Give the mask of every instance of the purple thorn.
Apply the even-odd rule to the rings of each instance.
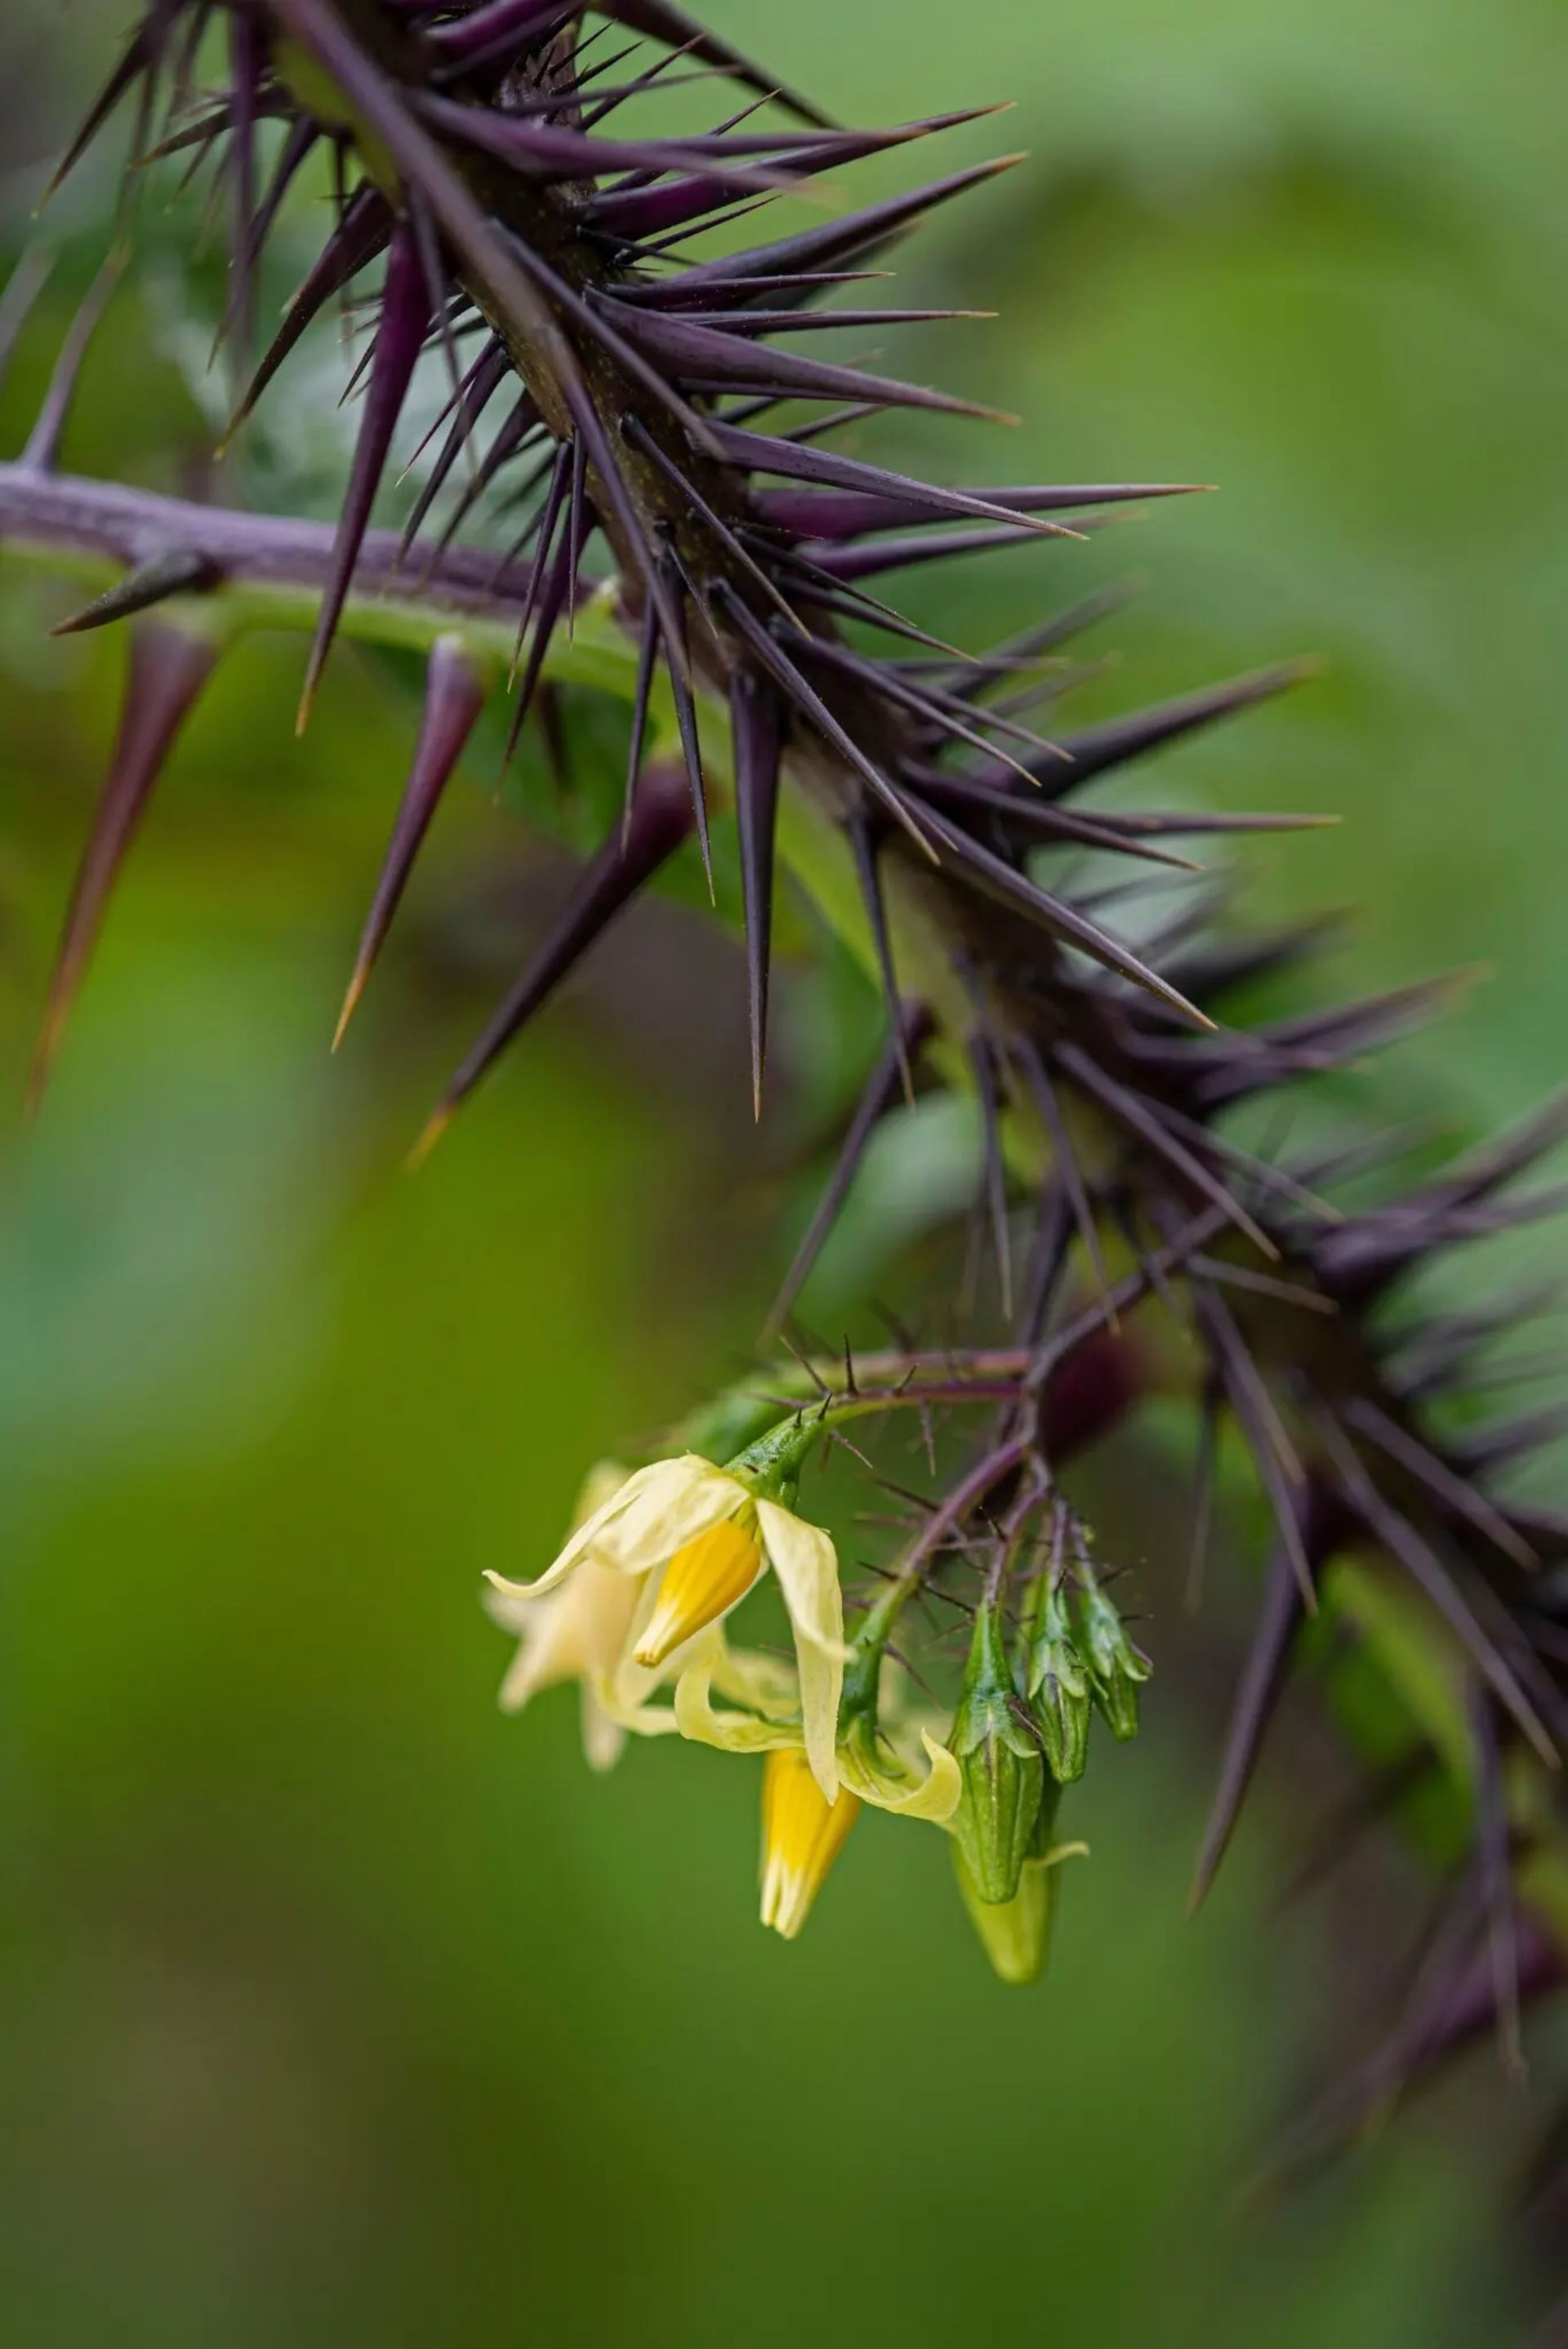
[[[899,1009],[893,1029],[854,1111],[833,1169],[769,1313],[760,1341],[765,1347],[774,1340],[812,1268],[849,1192],[875,1129],[903,1084],[903,1072],[934,1026],[923,1007],[903,1006]]]
[[[41,202],[46,202],[76,166],[129,90],[145,75],[150,80],[160,62],[164,43],[175,12],[169,0],[153,8],[134,33],[125,51],[102,87],[50,179]]]
[[[979,495],[944,489],[814,445],[746,431],[717,422],[710,427],[722,456],[750,472],[777,475],[853,492],[869,492],[884,501],[899,501],[903,512],[926,512],[1015,525],[1020,531],[1044,536],[1078,537],[1078,533]],[[776,521],[779,510],[767,502],[777,494],[769,492],[758,502],[758,513],[762,521]],[[809,534],[820,534],[813,523]]]
[[[418,744],[381,873],[362,936],[331,1049],[338,1050],[386,937],[438,805],[476,725],[486,698],[483,679],[457,636],[438,637],[429,656],[423,717]]]
[[[880,408],[909,408],[995,419],[996,410],[923,387],[869,375],[855,367],[814,360],[798,354],[758,347],[747,336],[696,324],[687,315],[614,304],[613,312],[623,320],[626,335],[673,373],[718,389],[764,388],[779,398],[872,400]],[[599,306],[611,307],[609,296]]]
[[[390,210],[376,190],[366,184],[356,191],[287,308],[282,325],[239,400],[225,434],[223,446],[231,441],[306,329],[332,299],[387,245],[394,226]]]
[[[36,1112],[74,1003],[99,935],[110,895],[158,778],[218,658],[214,644],[150,620],[132,631],[129,672],[114,751],[92,822],[91,833],[75,878],[28,1086],[28,1113]]]
[[[57,638],[84,633],[134,616],[178,595],[211,593],[222,584],[225,574],[209,555],[197,551],[172,550],[150,558],[84,607],[52,626],[49,633]]]
[[[686,775],[677,768],[655,763],[644,771],[627,824],[616,828],[584,870],[551,930],[456,1073],[411,1154],[410,1164],[420,1162],[499,1056],[632,897],[690,835],[693,817]]]
[[[691,287],[747,275],[771,275],[839,265],[896,235],[938,204],[982,184],[1023,159],[1012,155],[983,163],[824,225],[687,268],[680,282]]]
[[[767,73],[666,0],[595,0],[604,13],[634,32],[661,40],[669,47],[686,51],[703,63],[718,67],[737,81],[779,103],[802,120],[828,129],[830,119],[813,105]]]
[[[776,822],[781,752],[779,714],[770,688],[748,670],[737,668],[731,679],[730,698],[736,802],[747,944],[754,1112],[759,1118],[766,1050]]]
[[[642,616],[629,739],[627,773],[622,833],[629,824],[642,771],[651,688],[658,655],[660,640],[657,614],[650,601]]]
[[[429,322],[430,303],[417,238],[409,226],[398,225],[390,246],[369,385],[335,548],[332,573],[324,597],[309,659],[297,723],[303,732],[346,597],[390,447]]]
[[[1256,1765],[1263,1742],[1284,1682],[1284,1668],[1292,1643],[1306,1612],[1292,1553],[1297,1548],[1307,1557],[1309,1575],[1315,1572],[1319,1552],[1309,1522],[1322,1508],[1309,1494],[1297,1496],[1291,1506],[1295,1541],[1277,1540],[1266,1568],[1263,1599],[1234,1702],[1219,1777],[1187,1906],[1193,1914],[1205,1899],[1228,1845]]]
[[[229,27],[231,135],[228,150],[232,200],[232,293],[230,305],[242,364],[249,365],[253,342],[255,173],[255,144],[258,91],[265,63],[261,26],[256,18],[242,10],[231,15]]]
[[[64,341],[40,410],[18,463],[26,469],[45,473],[54,468],[88,349],[123,272],[124,254],[111,252],[79,307]]]

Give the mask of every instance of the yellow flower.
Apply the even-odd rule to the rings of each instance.
[[[842,1786],[830,1805],[825,1798],[802,1750],[791,1745],[769,1753],[764,1774],[761,1922],[789,1940],[797,1936],[861,1808],[860,1799]]]
[[[794,1631],[799,1685],[801,1742],[824,1797],[830,1802],[838,1785],[835,1736],[844,1658],[841,1602],[836,1555],[830,1537],[738,1476],[690,1454],[638,1470],[578,1526],[549,1570],[531,1586],[489,1578],[503,1594],[541,1599],[591,1561],[640,1584],[630,1635],[631,1656],[621,1665],[616,1685],[623,1706],[635,1707],[640,1672],[645,1694],[669,1664],[684,1665],[692,1642],[739,1602],[768,1566],[776,1573]]]
[[[589,1765],[602,1771],[613,1766],[624,1743],[626,1729],[609,1702],[609,1687],[626,1648],[637,1596],[634,1584],[590,1559],[570,1583],[538,1598],[515,1585],[496,1585],[486,1595],[487,1611],[502,1629],[517,1637],[521,1644],[503,1681],[498,1700],[505,1712],[518,1712],[546,1688],[574,1680],[581,1682],[582,1734]],[[624,1485],[626,1472],[620,1464],[606,1461],[591,1471],[579,1494],[573,1524],[585,1523]]]
[[[955,1758],[923,1727],[906,1718],[900,1724],[897,1743],[875,1731],[864,1717],[852,1722],[838,1745],[838,1797],[830,1805],[805,1755],[799,1692],[792,1678],[765,1659],[731,1651],[717,1631],[699,1647],[676,1685],[674,1718],[683,1736],[727,1752],[764,1752],[762,1921],[791,1940],[798,1934],[844,1839],[864,1803],[897,1815],[944,1824],[961,1797],[962,1775]],[[746,1710],[717,1710],[712,1700],[715,1687]],[[666,1717],[643,1713],[627,1725],[645,1727]],[[917,1736],[926,1763],[923,1772],[910,1753]]]
[[[582,1728],[584,1753],[592,1768],[607,1771],[618,1757],[627,1732],[606,1703],[604,1691],[624,1653],[637,1593],[625,1578],[590,1560],[570,1583],[535,1599],[499,1587],[486,1596],[490,1618],[521,1642],[502,1682],[499,1701],[504,1711],[518,1712],[543,1689],[572,1680],[581,1681]]]

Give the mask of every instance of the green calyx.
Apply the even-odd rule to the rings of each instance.
[[[725,1463],[725,1472],[748,1485],[761,1498],[774,1501],[792,1509],[798,1497],[800,1475],[807,1458],[821,1438],[824,1431],[820,1421],[794,1414],[774,1424]]]

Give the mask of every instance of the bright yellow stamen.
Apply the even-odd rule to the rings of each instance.
[[[761,1549],[749,1512],[738,1517],[722,1519],[683,1546],[666,1565],[655,1608],[634,1652],[637,1664],[655,1667],[699,1630],[722,1616],[748,1592],[761,1568]]]
[[[768,1754],[763,1790],[763,1870],[760,1921],[790,1940],[798,1935],[861,1808],[860,1799],[842,1787],[831,1806],[825,1800],[803,1751],[790,1746]]]

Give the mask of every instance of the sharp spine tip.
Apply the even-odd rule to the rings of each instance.
[[[453,1105],[443,1102],[432,1113],[407,1154],[404,1163],[404,1172],[412,1174],[421,1168],[452,1122],[455,1112]]]
[[[330,1053],[336,1055],[363,995],[368,974],[363,963],[356,966],[347,987],[330,1046]]]

